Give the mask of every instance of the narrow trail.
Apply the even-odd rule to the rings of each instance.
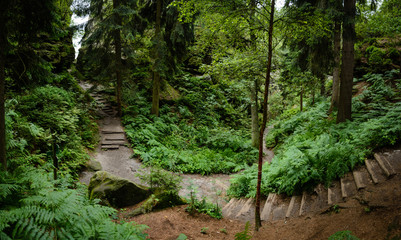
[[[91,161],[96,161],[100,163],[102,170],[123,178],[128,179],[136,183],[143,184],[137,176],[138,171],[146,169],[138,159],[132,157],[134,153],[125,135],[123,127],[120,118],[116,116],[117,112],[114,106],[107,100],[107,96],[96,89],[89,94],[94,98],[98,108],[98,114],[101,118],[98,123],[99,127],[100,142],[93,155]],[[188,199],[192,190],[198,199],[206,198],[206,200],[213,203],[217,203],[221,206],[226,205],[226,192],[230,184],[229,180],[234,175],[220,174],[215,174],[204,176],[197,174],[179,174],[182,178],[180,196]],[[80,173],[80,183],[89,184],[90,178],[94,175],[94,171],[87,171]],[[273,156],[273,152],[265,148],[265,152],[264,161],[271,161]],[[80,83],[81,87],[86,91],[92,88],[92,85],[88,83]],[[268,127],[265,132],[267,135]]]
[[[398,209],[401,196],[401,144],[391,149],[383,149],[374,154],[374,159],[366,159],[365,163],[343,177],[333,182],[329,188],[319,185],[311,192],[304,192],[300,195],[289,196],[272,193],[262,202],[261,215],[262,220],[268,222],[308,216],[315,216],[330,211],[334,205],[341,208],[381,208]],[[125,178],[137,183],[141,183],[136,173],[141,170],[146,169],[138,159],[132,158],[133,152],[126,138],[120,118],[116,117],[116,108],[106,99],[106,95],[95,90],[90,93],[98,105],[98,114],[102,117],[99,122],[100,143],[92,157],[94,161],[98,161],[104,170],[120,177]],[[196,174],[181,174],[182,178],[181,189],[179,193],[182,197],[189,198],[191,190],[195,192],[197,199],[205,198],[210,202],[219,204],[222,208],[223,216],[228,219],[233,219],[245,222],[254,220],[254,198],[232,199],[227,203],[226,192],[229,186],[229,180],[233,175],[218,174],[203,176]],[[93,171],[83,171],[80,176],[80,181],[87,185],[94,173]],[[271,162],[274,155],[272,151],[265,148],[264,162]],[[91,88],[91,84],[80,84],[85,91]],[[264,137],[269,132],[267,127]]]

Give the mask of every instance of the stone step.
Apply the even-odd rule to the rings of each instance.
[[[123,146],[127,143],[124,141],[102,141],[102,142],[101,144],[106,146],[107,145],[116,145]]]
[[[111,137],[107,137],[103,139],[106,141],[125,141],[125,140],[124,136],[120,137],[121,136],[117,137],[114,137],[116,138]]]
[[[372,183],[372,181],[368,172],[365,166],[359,166],[353,170],[353,175],[356,186],[358,190],[365,188],[370,184]]]
[[[102,144],[101,149],[105,149],[112,150],[119,149],[120,145],[103,145]]]
[[[126,133],[122,130],[102,130],[101,132],[104,134],[123,134]]]
[[[266,201],[262,211],[261,214],[261,220],[268,221],[270,220],[273,207],[274,203],[276,200],[277,194],[273,193],[269,193],[268,197]]]
[[[299,215],[299,211],[301,204],[302,196],[296,195],[295,195],[291,197],[290,203],[287,210],[286,214],[286,218],[295,217]]]
[[[387,177],[389,177],[395,174],[396,173],[391,165],[388,161],[386,157],[377,153],[375,153],[374,156],[379,165],[383,170]]]
[[[377,162],[377,161],[370,159],[366,159],[365,162],[366,167],[370,175],[370,176],[375,184],[382,182],[386,180],[385,174]]]
[[[330,206],[343,202],[342,194],[341,189],[341,185],[339,181],[337,179],[335,182],[334,180],[328,189],[328,194],[327,199],[329,207]]]
[[[347,198],[352,196],[356,194],[357,190],[356,185],[353,176],[354,175],[350,172],[344,175],[345,176],[340,179],[341,185],[342,198]]]

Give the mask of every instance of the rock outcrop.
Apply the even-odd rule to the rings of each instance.
[[[118,208],[135,205],[135,204],[139,203],[149,197],[151,193],[147,188],[136,184],[126,179],[121,178],[104,171],[97,171],[91,179],[88,189],[90,199],[99,198],[102,204]]]

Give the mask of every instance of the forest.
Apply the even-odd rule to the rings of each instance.
[[[94,179],[100,171],[94,170],[90,185],[83,183],[82,173],[90,169],[97,155],[114,152],[102,145],[106,120],[114,119],[123,126],[124,138],[119,148],[129,149],[130,155],[142,168],[129,173],[133,178],[137,171],[150,196],[141,207],[144,213],[155,209],[185,204],[188,214],[197,211],[218,219],[227,217],[222,209],[231,199],[252,199],[252,220],[224,238],[208,237],[212,239],[260,239],[256,233],[264,224],[262,206],[275,194],[288,198],[314,192],[318,185],[330,190],[332,183],[357,170],[384,149],[401,149],[401,2],[397,0],[357,1],[353,0],[42,0],[7,0],[0,3],[0,239],[165,239],[151,234],[152,227],[134,219],[136,223],[121,217],[128,206],[118,206],[92,194]],[[187,179],[218,179],[227,177],[227,188],[218,197],[224,204],[208,201],[194,190],[187,197],[180,193]],[[346,229],[337,229],[328,239],[359,239]],[[99,95],[108,100],[113,116],[99,114]],[[183,231],[173,239],[201,239]],[[401,181],[395,167],[394,172],[388,182]],[[87,17],[87,21],[81,24],[74,23],[77,17]],[[386,209],[401,215],[400,206]],[[207,236],[207,228],[198,227],[201,235]],[[337,212],[339,204],[331,204],[330,211]],[[74,48],[73,39],[81,38],[79,45]],[[104,171],[109,172],[106,165],[100,161]],[[266,150],[275,155],[268,157]]]

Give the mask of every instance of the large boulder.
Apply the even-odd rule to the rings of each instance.
[[[146,199],[151,193],[147,187],[141,186],[130,181],[116,176],[104,171],[97,171],[93,176],[90,181],[88,189],[90,199],[99,198],[103,204],[119,208],[134,205]]]

